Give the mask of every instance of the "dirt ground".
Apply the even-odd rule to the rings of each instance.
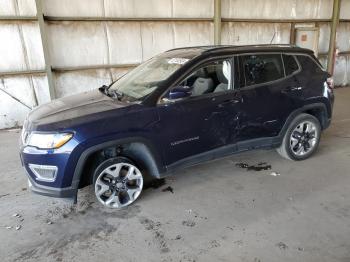
[[[145,190],[135,204],[121,211],[106,209],[95,201],[90,187],[79,192],[78,205],[73,205],[70,201],[39,196],[28,191],[26,178],[20,164],[18,154],[19,130],[0,131],[0,261],[249,261],[253,262],[308,261],[350,261],[350,88],[336,89],[336,102],[332,126],[324,132],[318,152],[307,161],[294,162],[283,159],[273,150],[266,151],[262,150],[243,153],[180,171],[174,176],[166,179],[165,185]],[[262,166],[271,165],[271,169],[256,171],[237,166],[238,162],[256,165],[263,162]],[[163,191],[170,185],[174,192]]]

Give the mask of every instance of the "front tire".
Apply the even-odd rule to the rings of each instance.
[[[282,156],[288,159],[293,160],[303,160],[309,158],[316,150],[318,146],[320,139],[321,131],[321,127],[318,119],[311,115],[303,113],[299,115],[292,121],[287,130],[284,136],[282,143],[278,149],[277,147],[277,152]]]
[[[96,168],[93,179],[95,195],[98,201],[105,206],[111,208],[120,208],[125,207],[133,203],[140,195],[144,184],[144,176],[136,165],[129,159],[122,157],[109,159],[103,162]]]

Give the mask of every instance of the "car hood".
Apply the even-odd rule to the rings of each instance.
[[[115,109],[124,107],[130,105],[127,103],[118,101],[107,96],[98,90],[93,90],[62,98],[54,100],[51,102],[40,106],[31,111],[28,116],[28,121],[36,125],[41,124],[46,124],[64,121],[65,120],[69,120],[101,112]]]

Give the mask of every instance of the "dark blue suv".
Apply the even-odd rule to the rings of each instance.
[[[127,206],[137,199],[146,183],[152,179],[165,177],[177,169],[250,149],[261,148],[275,148],[284,157],[294,160],[303,160],[313,154],[317,148],[322,130],[328,127],[331,119],[333,102],[332,79],[310,50],[286,45],[262,45],[258,46],[210,46],[173,49],[152,58],[111,84],[95,90],[55,100],[37,108],[28,115],[23,127],[20,150],[21,159],[29,180],[29,185],[34,192],[48,196],[76,198],[78,189],[93,183],[97,199],[105,206],[115,208]]]

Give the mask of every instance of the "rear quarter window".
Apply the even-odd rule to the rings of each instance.
[[[323,73],[324,71],[319,64],[315,61],[309,56],[307,55],[298,55],[296,56],[304,72],[309,73]]]

